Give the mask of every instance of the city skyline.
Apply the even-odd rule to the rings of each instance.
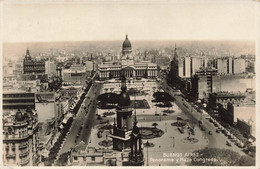
[[[23,3],[17,4],[4,2],[3,7],[3,42],[36,42],[45,41],[49,42],[62,41],[80,41],[119,40],[126,34],[131,34],[131,40],[135,41],[138,40],[255,40],[256,28],[256,6],[254,2],[250,2],[240,1],[235,4],[231,1],[226,2],[204,1],[197,2],[171,1],[169,3],[163,2],[155,2],[151,3],[145,2],[124,2],[120,1],[116,3],[110,1],[105,3],[91,2],[87,2],[79,4],[73,3],[52,3],[48,4],[44,3],[39,4],[35,3]]]

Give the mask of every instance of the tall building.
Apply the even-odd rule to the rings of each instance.
[[[177,49],[175,44],[174,56],[172,61],[171,62],[171,67],[170,72],[171,70],[171,76],[170,74],[171,78],[172,78],[174,79],[179,77],[180,70],[179,68],[181,65],[184,65],[179,62],[179,56],[177,54]],[[183,74],[183,66],[181,67],[181,71],[182,69],[181,74]]]
[[[197,99],[206,99],[209,97],[209,93],[215,92],[219,91],[220,83],[220,77],[215,75],[217,75],[217,70],[214,68],[209,68],[209,67],[205,69],[202,69],[195,74],[194,77],[193,76],[191,80],[192,86],[191,91],[193,96]]]
[[[25,57],[23,63],[23,73],[25,74],[29,74],[29,75],[33,74],[34,75],[41,74],[45,74],[45,61],[37,61],[33,59],[32,58],[30,54],[29,49],[27,49]]]
[[[55,61],[53,61],[49,58],[45,63],[45,74],[47,74],[49,76],[55,76],[57,72],[56,71],[56,64],[53,62]]]
[[[221,58],[215,58],[213,61],[213,67],[215,67],[218,71],[219,74],[238,74],[246,72],[246,63],[245,58],[239,57],[240,58],[230,57],[225,57]]]
[[[39,161],[39,153],[38,148],[39,144],[38,133],[38,117],[36,112],[29,108],[25,110],[5,110],[3,114],[3,149],[2,153],[3,161],[4,165],[13,166],[11,165],[20,166],[37,166]]]
[[[147,61],[139,62],[138,63],[134,61],[134,57],[132,51],[132,46],[129,40],[127,34],[122,46],[122,54],[121,58],[120,63],[115,64],[111,63],[101,64],[98,65],[99,78],[100,80],[104,80],[114,78],[120,78],[120,77],[124,72],[126,78],[135,78],[139,77],[150,78],[156,78],[158,73],[158,71],[157,64],[148,62]]]
[[[173,60],[171,61],[171,65],[170,72],[168,76],[169,79],[171,83],[187,92],[188,93],[190,93],[192,84],[191,83],[191,79],[196,73],[196,72],[201,70],[201,68],[206,68],[207,66],[207,59],[204,54],[204,52],[201,57],[194,56],[190,57],[192,56],[179,57],[176,51],[177,49],[175,45],[175,50]]]
[[[208,68],[206,69],[202,69],[196,73],[194,77],[193,76],[191,80],[192,86],[192,92],[193,96],[197,99],[208,99],[209,97],[209,93],[220,92],[242,92],[242,93],[249,89],[251,90],[255,90],[255,76],[253,75],[241,74],[224,74],[222,75],[217,73],[217,69],[213,68]]]
[[[233,60],[233,69],[232,73],[234,74],[245,73],[246,65],[245,59],[243,58],[233,58],[232,62]]]
[[[190,78],[194,75],[195,75],[196,72],[200,70],[201,67],[203,67],[204,59],[200,57],[196,57],[186,56],[187,57],[180,58],[180,61],[178,65],[179,67],[179,71],[178,76],[182,78]]]
[[[131,137],[130,135],[132,131],[133,127],[132,120],[131,118],[133,109],[130,106],[130,98],[127,92],[126,82],[126,78],[123,76],[122,75],[121,92],[119,96],[119,101],[118,106],[116,109],[117,114],[116,115],[116,123],[114,122],[113,134],[109,136],[113,139],[113,148],[114,150],[118,150],[120,151],[130,146],[130,141]]]

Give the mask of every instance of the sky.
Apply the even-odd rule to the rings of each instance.
[[[232,1],[201,1],[197,2],[189,1],[179,1],[154,1],[153,3],[133,1],[128,3],[121,1],[117,2],[113,1],[103,2],[91,1],[83,3],[18,3],[3,3],[3,42],[26,42],[65,41],[80,41],[103,40],[122,40],[127,32],[130,40],[254,40],[256,36],[256,9],[254,1],[238,1],[235,3]]]

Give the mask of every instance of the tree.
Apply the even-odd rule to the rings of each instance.
[[[66,153],[61,154],[59,159],[57,161],[57,166],[67,166],[68,164],[68,157],[70,154],[70,152],[66,152]]]
[[[242,156],[241,156],[238,162],[238,166],[254,166],[255,164],[255,160],[252,158],[248,156],[244,155]]]
[[[156,102],[167,102],[165,103],[172,101],[174,101],[174,99],[169,93],[163,92],[156,92],[153,94],[153,98],[154,97]]]
[[[155,129],[158,125],[157,123],[153,123],[152,125]]]
[[[249,162],[245,164],[250,165],[254,164],[253,163],[253,160],[246,157],[241,156],[236,152],[228,149],[210,148],[204,148],[206,149],[202,149],[194,151],[194,153],[198,154],[199,156],[192,157],[192,161],[189,164],[189,165],[194,166],[240,166],[245,160],[249,160]],[[201,160],[195,160],[195,158],[198,159],[214,159],[212,160],[205,160],[207,161]]]

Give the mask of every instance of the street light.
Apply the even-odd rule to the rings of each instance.
[[[165,132],[167,132],[167,123],[165,123]]]
[[[149,144],[148,139],[146,143],[147,149],[147,166],[149,166],[148,154],[148,150]]]
[[[169,137],[173,139],[173,147],[175,147],[175,137]]]

